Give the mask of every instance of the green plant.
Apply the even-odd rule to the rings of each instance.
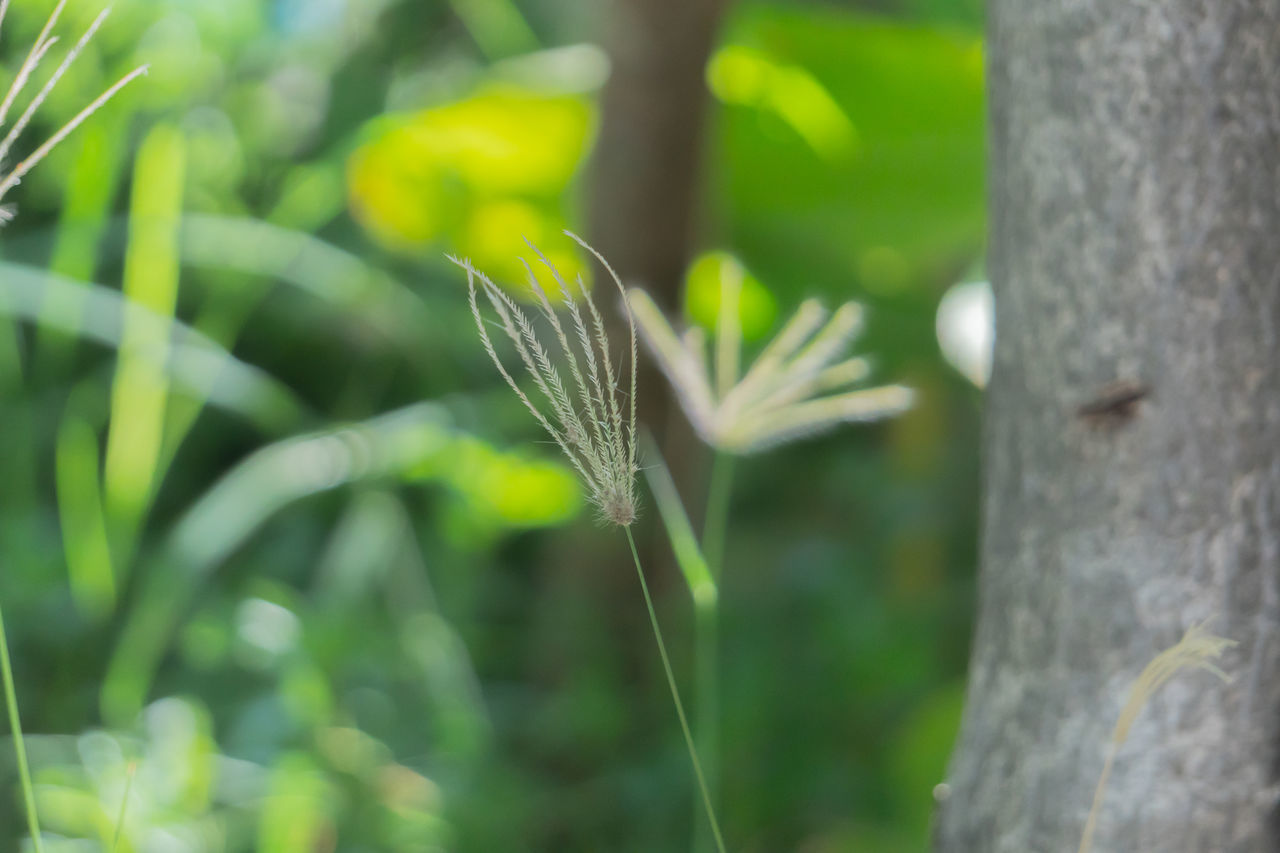
[[[649,619],[716,847],[723,853],[725,847],[708,786],[684,708],[631,529],[636,516],[636,325],[620,279],[602,256],[574,234],[568,234],[604,266],[622,296],[630,334],[630,399],[623,403],[609,352],[609,343],[604,321],[581,278],[575,292],[553,264],[530,244],[555,281],[571,321],[574,343],[533,270],[526,264],[527,278],[541,314],[552,330],[577,394],[571,394],[529,317],[513,299],[467,261],[450,258],[467,272],[471,309],[484,346],[506,382],[569,459],[583,480],[604,521],[622,528],[631,551]],[[550,411],[550,416],[532,401],[505,367],[492,342],[478,300],[478,290],[483,292]],[[580,296],[591,318],[590,327],[577,303]]]
[[[864,357],[839,358],[862,326],[862,310],[852,302],[842,305],[830,318],[817,300],[806,300],[743,375],[740,371],[742,333],[739,306],[744,271],[735,263],[728,263],[722,276],[719,309],[713,344],[714,360],[708,364],[704,332],[694,325],[680,337],[644,290],[632,289],[627,297],[643,338],[672,385],[689,421],[715,453],[708,492],[699,560],[706,568],[713,589],[718,589],[728,530],[735,456],[759,452],[828,430],[842,423],[878,420],[898,414],[911,406],[913,391],[901,385],[853,388],[870,374],[870,362]],[[714,793],[718,751],[718,596],[701,595],[691,584],[695,604],[696,712],[699,750],[707,760]],[[672,504],[680,502],[673,489],[662,486],[662,471],[652,477],[669,536],[679,555],[679,523]],[[695,850],[706,846],[695,838]]]
[[[0,658],[6,707],[10,722],[27,820],[35,850],[40,853],[43,848],[28,761],[22,731],[10,656],[2,615],[0,615]],[[0,178],[0,200],[19,183],[23,178],[61,142],[120,90],[146,70],[144,66],[133,70],[110,87]],[[8,156],[39,108],[100,27],[109,12],[104,9],[64,58],[0,141],[0,161]],[[51,35],[67,0],[60,0],[40,32],[0,103],[0,128],[4,124],[15,101],[25,89],[32,75],[57,39]],[[0,0],[0,25],[4,21],[10,0]],[[0,219],[12,218],[12,213],[5,210]]]

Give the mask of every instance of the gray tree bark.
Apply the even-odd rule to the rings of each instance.
[[[1132,680],[1151,658],[1195,623],[1212,617],[1211,630],[1240,642],[1222,663],[1236,678],[1228,687],[1202,672],[1177,676],[1147,706],[1118,757],[1093,844],[1095,852],[1279,851],[1280,719],[1280,4],[1273,0],[989,0],[989,51],[992,237],[990,266],[997,306],[996,365],[987,400],[984,518],[979,613],[965,719],[936,828],[939,851],[1075,851],[1115,721]]]

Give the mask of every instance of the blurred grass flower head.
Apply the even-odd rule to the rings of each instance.
[[[603,520],[626,528],[636,518],[636,328],[620,279],[603,257],[575,234],[565,232],[601,262],[621,294],[630,332],[629,392],[624,400],[619,384],[622,372],[614,370],[604,321],[580,275],[573,286],[532,242],[529,246],[554,279],[567,312],[567,323],[563,321],[528,263],[522,260],[538,309],[554,337],[553,356],[543,344],[532,321],[514,299],[466,260],[449,258],[467,272],[471,309],[483,344],[506,382],[566,455],[582,479]],[[534,403],[503,364],[490,337],[477,295],[482,291],[544,402],[542,407]],[[567,369],[572,391],[561,376],[561,369]]]
[[[10,169],[0,171],[0,200],[61,142],[132,80],[146,72],[146,65],[129,72],[95,99],[33,151]],[[104,9],[69,51],[0,141],[0,165],[7,161],[15,144],[26,129],[40,107],[97,32],[109,13],[109,9]],[[66,0],[60,0],[50,15],[0,102],[0,130],[4,129],[10,112],[19,96],[24,92],[42,61],[59,39],[52,32],[66,4]],[[2,25],[11,0],[0,0],[0,25]],[[0,221],[12,218],[12,210],[0,213]]]
[[[1176,675],[1185,670],[1202,670],[1210,673],[1229,684],[1233,679],[1216,664],[1225,652],[1239,644],[1235,641],[1218,636],[1208,631],[1203,622],[1190,627],[1179,642],[1158,654],[1142,671],[1134,682],[1114,728],[1102,771],[1098,781],[1077,853],[1091,853],[1092,840],[1111,773],[1120,748],[1127,740],[1132,726],[1155,692]]]
[[[806,300],[744,374],[740,375],[741,328],[738,308],[742,270],[732,267],[723,280],[714,345],[714,367],[708,364],[704,331],[694,325],[681,338],[644,290],[631,289],[628,300],[642,335],[675,390],[690,421],[704,441],[722,452],[745,455],[825,431],[841,423],[870,421],[898,414],[911,406],[913,391],[899,384],[852,390],[870,374],[870,363],[862,357],[839,358],[862,328],[862,308],[849,301],[829,316],[818,300]]]

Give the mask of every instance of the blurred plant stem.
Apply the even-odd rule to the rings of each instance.
[[[171,402],[172,382],[162,367],[170,357],[181,276],[179,241],[187,166],[187,143],[183,129],[171,123],[159,123],[150,130],[141,144],[135,161],[131,192],[129,233],[124,260],[122,290],[127,300],[152,312],[158,323],[135,312],[122,316],[120,350],[111,387],[109,423],[103,461],[102,504],[111,529],[116,588],[124,588],[144,521],[171,460],[171,454],[191,421],[177,423]]]
[[[718,853],[725,853],[724,843],[701,764],[680,696],[641,563],[633,535],[629,526],[623,526],[630,547],[656,642],[695,774]]]
[[[111,853],[117,853],[123,832],[128,802],[137,767],[136,762],[131,762],[128,766],[124,790],[118,815],[111,849]]]
[[[2,613],[0,611],[0,670],[2,670],[6,705],[10,721],[17,764],[28,824],[36,853],[43,853],[43,849],[25,746],[21,726],[9,651]]]
[[[695,600],[695,731],[698,750],[706,765],[709,794],[713,802],[719,799],[720,778],[719,719],[720,711],[718,675],[719,664],[718,641],[719,619],[718,596]],[[709,485],[702,540],[702,554],[712,581],[719,591],[722,564],[727,532],[734,466],[733,455],[717,451],[714,458]],[[697,853],[711,849],[711,841],[703,825],[695,824],[693,850]]]
[[[726,538],[734,468],[734,457],[728,453],[717,451],[714,458],[709,487],[702,542],[703,552],[713,578],[718,584]]]

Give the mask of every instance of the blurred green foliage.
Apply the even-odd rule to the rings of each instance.
[[[135,62],[151,62],[151,74],[104,110],[20,188],[18,219],[0,234],[0,581],[49,851],[108,850],[131,762],[137,762],[120,851],[659,851],[687,849],[692,819],[689,772],[620,542],[593,529],[574,480],[501,385],[474,337],[460,276],[442,256],[463,253],[500,280],[519,284],[524,235],[569,273],[588,268],[559,230],[588,231],[581,205],[607,59],[592,45],[603,15],[562,0],[120,0],[102,35],[57,91],[41,121],[52,127]],[[725,263],[748,270],[741,308],[748,343],[764,336],[806,296],[866,302],[877,377],[914,384],[922,404],[897,422],[837,434],[740,463],[722,591],[723,826],[737,851],[924,850],[931,800],[958,720],[975,538],[977,394],[939,358],[932,317],[941,294],[979,262],[983,235],[981,10],[970,1],[876,3],[738,3],[706,72],[715,99],[706,165],[710,240],[688,273],[687,319],[712,325]],[[687,668],[691,607],[672,567],[655,581],[677,666]],[[46,0],[14,0],[0,44],[10,74],[48,9]],[[23,824],[16,794],[0,796],[0,849],[18,849]],[[84,27],[98,4],[71,0],[66,28]],[[0,787],[15,792],[9,745],[0,748]],[[662,543],[647,512],[640,533]]]

